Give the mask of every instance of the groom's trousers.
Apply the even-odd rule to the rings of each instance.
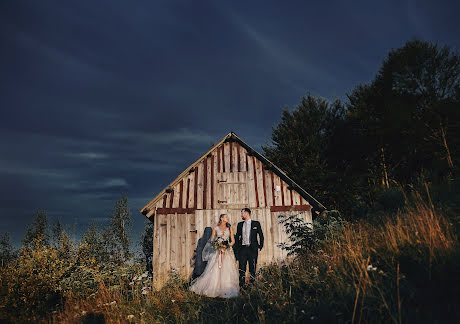
[[[242,246],[239,252],[238,260],[239,262],[239,283],[241,287],[245,284],[245,278],[246,268],[249,264],[249,270],[250,276],[249,280],[251,284],[254,280],[255,276],[255,272],[257,263],[258,251],[257,249],[253,249],[249,246]]]

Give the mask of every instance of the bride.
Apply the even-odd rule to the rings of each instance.
[[[234,253],[232,247],[235,243],[233,231],[229,222],[229,217],[225,214],[221,214],[217,226],[213,229],[211,237],[207,243],[203,250],[203,260],[208,262],[204,271],[190,286],[190,290],[198,294],[205,295],[209,297],[216,297],[229,298],[238,296],[239,292],[239,276]],[[219,239],[228,241],[228,248],[223,248],[218,251],[211,247],[212,242]]]

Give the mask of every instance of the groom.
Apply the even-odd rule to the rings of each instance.
[[[243,287],[245,283],[245,276],[247,264],[249,264],[250,279],[249,280],[251,284],[254,280],[257,262],[258,252],[262,250],[264,242],[264,238],[260,223],[257,221],[251,219],[251,211],[248,207],[241,210],[241,216],[243,221],[238,223],[236,237],[236,256],[239,263],[239,281],[240,287]],[[257,239],[257,234],[259,237],[259,242]]]

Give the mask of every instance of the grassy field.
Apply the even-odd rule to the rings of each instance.
[[[459,300],[460,254],[458,239],[459,218],[434,206],[419,196],[403,209],[393,214],[379,216],[378,221],[340,222],[331,227],[329,222],[322,223],[322,233],[309,248],[301,248],[295,260],[289,264],[268,266],[260,270],[255,284],[239,297],[229,300],[206,298],[188,291],[189,282],[172,274],[166,286],[158,292],[151,288],[151,280],[143,271],[143,265],[101,266],[81,255],[77,265],[67,260],[73,249],[42,248],[26,253],[16,263],[1,269],[1,299],[0,318],[2,322],[129,323],[180,323],[184,322],[213,323],[291,323],[295,322],[328,323],[447,323],[460,322]],[[75,251],[85,251],[81,246]]]

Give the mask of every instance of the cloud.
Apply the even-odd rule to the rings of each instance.
[[[127,187],[129,186],[126,180],[122,178],[107,178],[109,179],[95,180],[85,180],[73,183],[69,183],[63,186],[66,189],[81,191],[85,191],[86,190],[91,191],[95,190],[95,191],[108,189],[112,188]]]
[[[79,158],[92,160],[99,159],[105,159],[109,157],[108,154],[103,153],[91,152],[83,152],[79,153],[72,153],[66,154],[71,157],[75,157]]]
[[[186,128],[179,128],[175,130],[167,130],[150,133],[142,132],[130,131],[114,132],[109,135],[109,137],[123,139],[142,141],[150,145],[172,145],[180,143],[195,144],[207,144],[214,140],[214,137],[202,131],[197,130],[193,130]]]
[[[10,165],[0,161],[0,173],[19,175],[52,178],[60,178],[62,179],[70,177],[70,174],[57,169],[43,168],[32,167],[23,165],[17,163],[14,165]]]

